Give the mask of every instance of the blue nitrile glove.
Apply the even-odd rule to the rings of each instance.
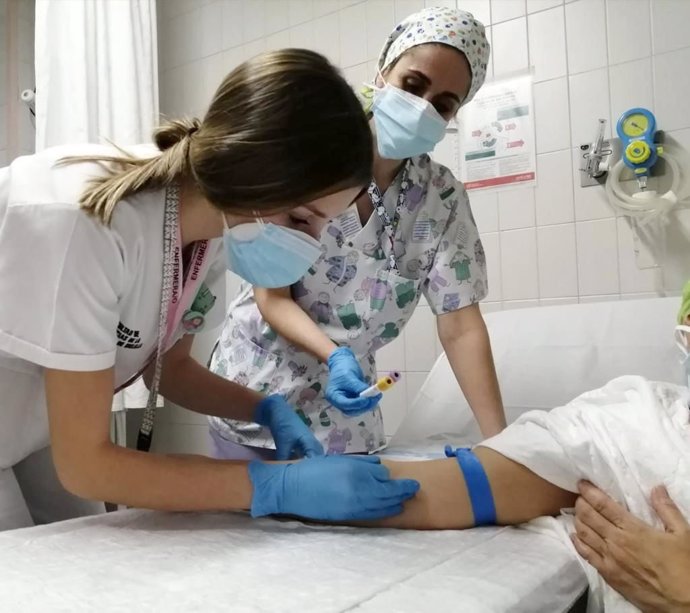
[[[323,447],[309,428],[281,395],[276,394],[265,397],[257,406],[252,419],[257,423],[270,429],[276,446],[276,460],[287,460],[293,458],[318,456],[324,454]]]
[[[403,509],[402,503],[414,496],[420,488],[418,481],[407,479],[391,480],[388,469],[380,463],[380,458],[373,456],[346,456],[339,455],[313,458],[290,464],[272,464],[254,461],[249,464],[249,475],[254,488],[251,506],[252,517],[271,515],[293,515],[316,520],[340,521],[381,519],[401,513]]]
[[[352,350],[347,347],[338,347],[328,356],[329,380],[325,393],[325,397],[328,402],[348,416],[356,416],[371,410],[376,407],[382,396],[381,394],[367,398],[358,397],[360,393],[371,386],[365,380],[360,366]]]

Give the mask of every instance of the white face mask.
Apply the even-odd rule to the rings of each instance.
[[[682,355],[682,359],[683,363],[687,363],[690,358],[690,326],[684,325],[677,325],[675,328],[675,341]]]
[[[684,383],[690,387],[690,326],[684,325],[678,325],[675,329],[675,341],[682,355],[682,360],[685,370],[686,382]]]

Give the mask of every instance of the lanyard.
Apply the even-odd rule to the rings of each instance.
[[[163,251],[162,282],[156,352],[147,363],[145,369],[153,360],[154,366],[154,374],[137,441],[137,450],[148,451],[150,447],[162,367],[162,356],[173,340],[175,331],[185,315],[185,305],[190,302],[190,297],[195,295],[204,278],[209,261],[207,257],[208,249],[208,241],[198,241],[195,245],[191,256],[189,269],[185,277],[183,272],[181,231],[179,225],[179,186],[175,185],[166,189],[163,235]]]
[[[373,179],[368,189],[368,194],[375,211],[382,223],[390,243],[390,252],[388,256],[388,267],[394,271],[398,271],[397,258],[395,254],[395,237],[400,220],[400,216],[408,191],[411,186],[409,175],[410,162],[408,160],[405,164],[402,174],[400,190],[397,199],[394,216],[392,220],[385,208],[383,195]]]

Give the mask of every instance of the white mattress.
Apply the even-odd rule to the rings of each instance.
[[[441,611],[448,607],[465,612],[557,613],[567,610],[587,586],[580,564],[557,539],[516,528],[491,528],[446,532],[424,532],[322,527],[270,520],[252,520],[244,514],[172,514],[132,510],[0,534],[0,611],[23,612],[191,612],[344,612],[398,612]]]

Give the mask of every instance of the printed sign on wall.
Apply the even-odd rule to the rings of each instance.
[[[527,185],[534,184],[536,180],[536,165],[534,123],[534,112],[531,74],[486,83],[478,93],[473,101],[464,109],[460,118],[460,176],[468,191],[493,187]]]

